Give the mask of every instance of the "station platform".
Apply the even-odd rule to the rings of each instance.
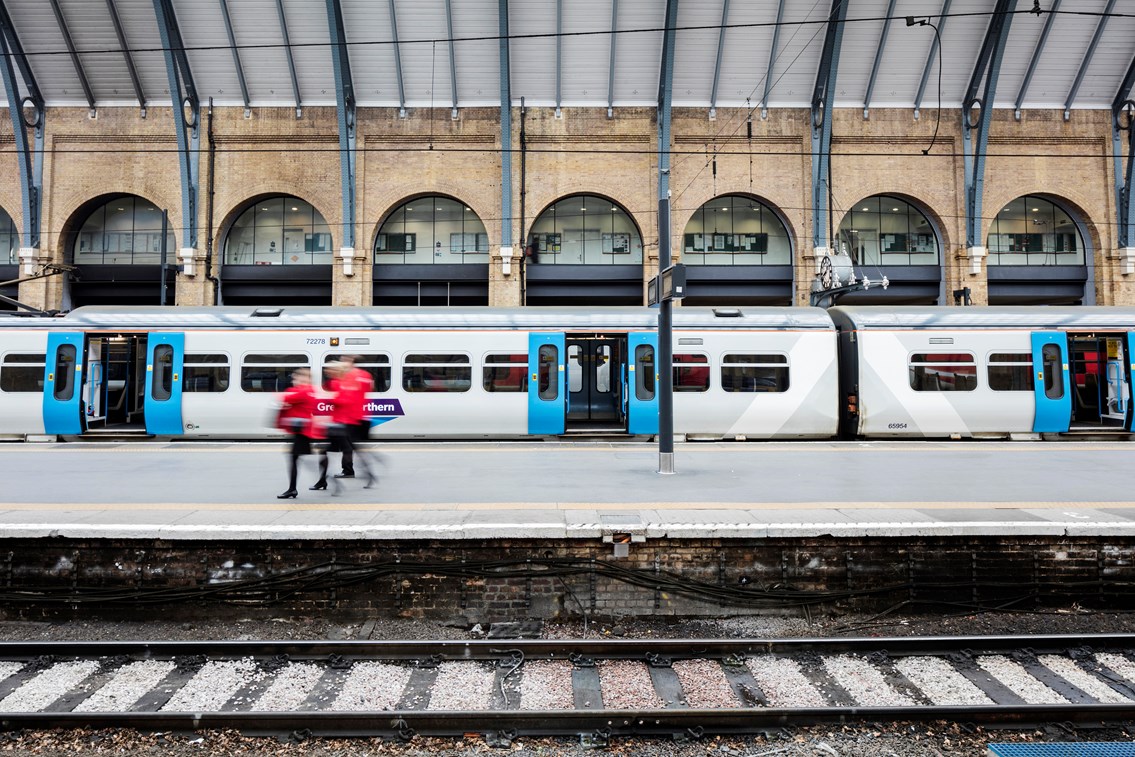
[[[392,540],[595,539],[628,534],[634,539],[998,536],[1035,537],[1125,537],[1135,535],[1134,444],[1119,442],[690,442],[676,444],[674,475],[658,474],[658,445],[646,442],[378,442],[369,448],[382,459],[379,484],[364,490],[360,479],[346,481],[338,497],[306,489],[315,481],[314,458],[305,458],[298,499],[276,499],[286,487],[285,444],[229,442],[85,442],[0,444],[0,464],[5,472],[0,505],[0,539],[40,538],[182,540]]]

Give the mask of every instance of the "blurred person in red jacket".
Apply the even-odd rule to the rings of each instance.
[[[373,465],[364,451],[356,448],[355,443],[369,436],[369,420],[366,416],[366,395],[373,390],[373,380],[368,372],[354,366],[354,356],[345,356],[342,360],[328,364],[325,369],[331,379],[329,387],[333,395],[334,407],[328,432],[332,444],[331,451],[342,452],[342,470],[335,478],[355,478],[354,462],[357,455],[366,480],[365,489],[377,483]]]
[[[291,434],[291,447],[288,459],[289,488],[277,497],[283,499],[297,498],[298,461],[303,456],[313,454],[318,455],[320,477],[318,482],[310,488],[315,491],[328,489],[327,477],[328,459],[321,446],[314,444],[324,438],[322,426],[315,419],[317,400],[311,381],[310,369],[298,368],[291,374],[292,386],[283,393],[277,421],[278,428]]]

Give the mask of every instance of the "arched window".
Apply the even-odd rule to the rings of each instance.
[[[937,266],[940,262],[940,247],[937,234],[926,216],[913,205],[895,196],[876,195],[857,202],[844,217],[839,229],[839,240],[857,266]]]
[[[390,213],[379,229],[374,243],[374,261],[379,264],[455,264],[472,263],[487,264],[489,243],[485,225],[470,208],[451,198],[435,195],[421,197],[403,204]]]
[[[292,196],[277,196],[259,200],[248,207],[233,223],[225,242],[224,263],[230,265],[329,265],[333,262],[332,237],[329,227],[322,215],[308,202]]]
[[[124,195],[98,206],[83,222],[75,241],[73,262],[77,265],[158,265],[161,261],[163,214],[154,204],[140,197]],[[175,236],[171,226],[166,235],[166,262],[173,262],[177,258]]]
[[[756,199],[742,195],[725,195],[709,201],[696,211],[687,224],[682,237],[682,262],[691,265],[790,265],[792,260],[791,243],[786,226],[773,210]]]
[[[999,212],[991,225],[987,242],[988,264],[992,266],[1061,266],[1085,264],[1084,243],[1078,227],[1068,213],[1051,201],[1037,196],[1023,196],[1012,201]]]
[[[529,244],[532,249],[532,262],[541,264],[598,265],[642,265],[642,239],[632,219],[625,211],[610,200],[596,195],[576,195],[559,200],[540,215],[531,226]]]
[[[20,246],[19,236],[12,218],[4,209],[0,207],[0,263],[13,264],[18,264],[18,250]]]

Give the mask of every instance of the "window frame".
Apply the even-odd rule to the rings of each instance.
[[[436,393],[461,394],[469,392],[472,388],[473,361],[469,353],[457,352],[415,352],[403,354],[400,362],[402,391],[409,393]],[[443,372],[440,380],[436,377],[427,377],[424,372],[428,369]],[[457,371],[458,375],[454,376],[446,375],[451,371]],[[418,378],[419,382],[412,386],[414,378]],[[410,358],[423,358],[416,361]],[[463,370],[464,376],[460,375]]]

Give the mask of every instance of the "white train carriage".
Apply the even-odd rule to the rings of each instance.
[[[1106,307],[997,307],[975,308],[873,307],[833,307],[828,312],[840,331],[841,392],[841,435],[847,438],[872,437],[967,438],[1069,433],[1129,435],[1132,429],[1131,386],[1135,363],[1135,309]]]
[[[86,308],[52,319],[0,318],[0,435],[13,436],[44,434],[64,437],[133,434],[169,437],[254,438],[277,433],[267,425],[276,398],[297,366],[311,367],[319,383],[323,364],[349,353],[376,381],[368,406],[374,438],[498,438],[586,433],[649,435],[657,432],[657,313],[642,307],[593,311],[540,309],[234,308]],[[674,317],[675,432],[697,438],[831,438],[837,431],[838,378],[835,329],[825,312],[813,309],[748,308],[744,311],[680,308]]]

